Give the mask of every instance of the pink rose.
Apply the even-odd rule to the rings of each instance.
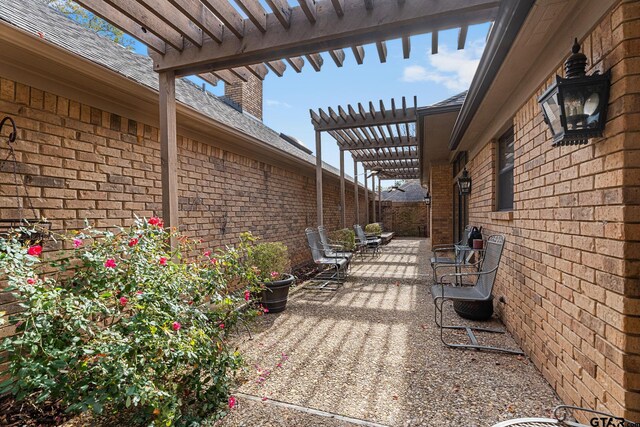
[[[160,257],[159,260],[159,264],[163,266],[165,266],[167,263],[167,258],[165,257]]]
[[[39,256],[42,252],[42,246],[38,245],[36,245],[28,248],[27,253],[30,255],[35,256]]]
[[[234,396],[230,396],[228,400],[228,405],[230,409],[232,409],[236,406],[237,402],[235,397]]]
[[[218,262],[219,261],[215,258],[212,258],[211,261],[212,264],[216,265]]]
[[[138,244],[139,240],[138,238],[131,238],[128,243],[128,246],[131,247],[132,247]]]
[[[120,304],[123,306],[124,306],[128,303],[128,299],[125,297],[121,297],[119,300]]]
[[[224,329],[225,327],[224,323],[221,323],[219,326],[220,329]]]
[[[244,297],[245,301],[249,301],[250,297],[250,291],[246,290],[244,293]]]
[[[36,283],[36,279],[32,278],[28,278],[26,282],[30,285],[34,285]]]
[[[274,271],[270,273],[272,279],[274,279],[278,277],[279,275],[279,273]]]
[[[114,268],[116,267],[116,263],[114,259],[112,258],[110,258],[105,261],[104,266],[107,268]]]
[[[209,250],[206,251],[202,254],[206,257],[209,257],[211,255],[211,251]]]
[[[154,216],[150,218],[149,217],[148,223],[149,225],[156,226],[160,225],[162,221],[161,220],[160,218]]]
[[[180,323],[176,321],[177,322],[173,322],[172,327],[174,331],[178,331],[181,327],[181,324]]]
[[[77,238],[73,240],[73,244],[76,249],[80,247],[83,243],[84,242],[80,239],[77,239]]]

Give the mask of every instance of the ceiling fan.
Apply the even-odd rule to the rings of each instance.
[[[397,191],[404,192],[407,191],[401,188],[397,185],[393,185],[386,191],[388,192]]]

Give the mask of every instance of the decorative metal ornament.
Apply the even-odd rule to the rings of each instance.
[[[581,51],[576,38],[572,50],[572,54],[565,62],[566,79],[556,75],[556,81],[537,99],[541,106],[545,121],[553,134],[553,145],[557,146],[587,144],[589,138],[602,136],[606,122],[610,83],[610,71],[602,75],[597,72],[590,76],[586,75],[587,57]]]

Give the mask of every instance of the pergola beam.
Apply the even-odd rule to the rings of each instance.
[[[380,112],[373,112],[375,113],[361,111],[361,114],[355,118],[350,115],[346,121],[331,121],[328,123],[313,123],[316,130],[325,131],[352,128],[402,123],[416,122],[416,108],[407,108],[405,112],[401,110],[396,111],[396,117],[393,117],[392,110],[386,110],[384,113]]]
[[[221,43],[207,39],[201,48],[187,45],[182,52],[175,49],[167,49],[165,55],[152,54],[155,71],[174,70],[178,76],[243,66],[294,56],[306,55],[310,52],[318,52],[362,45],[405,35],[432,32],[490,21],[495,18],[499,0],[408,0],[401,6],[394,2],[378,2],[372,10],[367,11],[362,0],[345,0],[343,17],[336,20],[336,12],[329,0],[299,0],[303,7],[294,7],[291,11],[290,28],[286,29],[277,19],[267,19],[267,27],[264,33],[252,25],[245,26],[243,21],[238,20],[239,15],[226,0],[201,0],[241,39],[228,37]],[[308,18],[315,12],[315,21]]]
[[[415,137],[400,136],[402,137],[388,137],[386,142],[379,143],[375,142],[367,143],[359,142],[349,137],[349,144],[341,144],[340,148],[350,151],[353,150],[374,149],[379,148],[402,147],[417,147],[417,141]],[[329,134],[333,136],[337,131],[329,131]]]
[[[366,161],[375,160],[380,161],[387,160],[410,159],[419,159],[417,151],[414,150],[389,153],[380,153],[373,157],[367,156],[363,154],[359,151],[356,153],[352,152],[356,150],[351,150],[353,158],[357,161]]]

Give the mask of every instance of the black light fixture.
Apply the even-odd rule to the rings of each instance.
[[[430,205],[431,203],[431,197],[429,192],[427,190],[427,193],[424,198],[424,201],[426,205]]]
[[[469,195],[471,192],[471,187],[472,181],[466,168],[466,167],[462,170],[462,175],[458,178],[457,182],[459,190],[459,194],[465,196],[465,195]]]
[[[556,80],[544,93],[538,100],[541,105],[545,121],[550,128],[553,135],[553,146],[586,144],[589,138],[602,136],[606,121],[610,84],[610,71],[602,75],[597,72],[587,77],[586,72],[587,57],[581,51],[576,38],[572,50],[572,54],[565,62],[566,79],[556,75]]]

